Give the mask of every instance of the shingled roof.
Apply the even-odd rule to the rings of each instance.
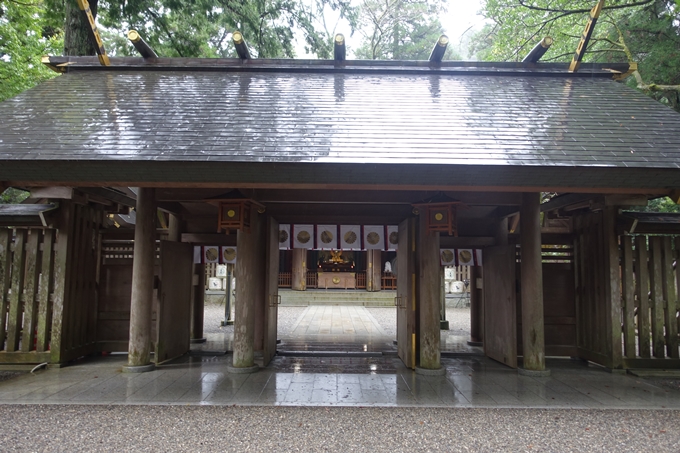
[[[680,186],[680,115],[629,87],[613,81],[609,72],[599,69],[573,76],[556,69],[535,69],[525,66],[470,67],[362,66],[353,69],[289,63],[285,65],[231,66],[201,68],[163,65],[107,68],[75,64],[63,75],[0,104],[0,180],[45,179],[49,174],[35,170],[39,162],[55,165],[68,163],[66,178],[86,178],[77,171],[90,172],[89,180],[134,183],[145,173],[150,180],[179,181],[188,175],[176,172],[177,163],[207,169],[206,162],[254,172],[252,164],[285,165],[288,170],[303,164],[320,164],[325,168],[360,169],[355,164],[369,164],[376,175],[389,167],[392,175],[424,173],[424,184],[443,171],[468,170],[487,185],[497,183],[500,169],[513,178],[538,174],[536,169],[557,169],[541,173],[541,185],[562,178],[557,184],[596,186],[609,178],[608,186],[640,186],[642,179],[657,178],[650,187]],[[290,182],[300,170],[283,175],[269,168],[271,178]],[[603,167],[620,170],[604,176],[590,170]],[[125,161],[126,176],[114,172]],[[562,176],[566,168],[572,169],[572,180]],[[32,161],[34,172],[28,173],[25,161]],[[529,187],[539,180],[530,179],[523,183]],[[620,176],[634,181],[616,181]],[[425,167],[439,171],[425,173]]]

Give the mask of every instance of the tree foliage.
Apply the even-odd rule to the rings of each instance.
[[[29,197],[30,193],[26,191],[10,187],[0,193],[0,203],[5,204],[17,204],[22,202]]]
[[[50,28],[45,20],[43,3],[39,2],[25,3],[12,0],[0,0],[0,101],[4,100],[17,94],[56,74],[43,66],[40,61],[42,55],[61,52],[61,35]]]
[[[419,60],[427,59],[434,45],[439,37],[444,31],[438,19],[438,15],[446,11],[446,0],[363,0],[360,6],[360,31],[363,36],[362,46],[354,52],[357,58],[368,59]],[[444,59],[459,59],[449,48]]]
[[[323,12],[330,9],[349,21],[352,28],[357,22],[356,8],[352,7],[349,0],[314,0],[310,3],[300,0],[132,0],[123,2],[112,0],[99,0],[97,5],[98,21],[105,29],[100,31],[110,55],[136,55],[136,51],[124,37],[128,29],[136,29],[159,55],[165,57],[235,57],[236,53],[230,41],[231,33],[236,30],[242,31],[253,55],[262,58],[295,57],[295,32],[299,32],[305,40],[305,47],[308,52],[315,53],[321,58],[328,58],[332,53],[332,38],[323,27]],[[63,18],[67,9],[76,0],[46,0],[50,2],[52,14]]]
[[[680,6],[676,0],[610,0],[606,4],[593,33],[584,61],[597,62],[639,62],[639,72],[627,82],[639,88],[655,98],[680,110]],[[483,5],[482,13],[493,22],[476,35],[474,50],[479,58],[489,60],[520,61],[543,36],[552,36],[555,42],[542,61],[570,61],[575,51],[586,23],[590,9],[596,4],[596,0],[486,0]]]

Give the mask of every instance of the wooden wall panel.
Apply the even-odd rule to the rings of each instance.
[[[517,368],[517,349],[516,278],[515,274],[516,262],[516,251],[514,245],[492,247],[484,249],[484,310],[485,314],[484,329],[484,351],[487,356],[513,368]]]
[[[192,284],[193,248],[191,244],[168,241],[161,241],[160,297],[157,318],[156,365],[180,356],[188,352],[190,347],[191,290]]]

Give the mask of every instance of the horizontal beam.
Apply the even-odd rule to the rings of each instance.
[[[241,58],[170,58],[144,59],[137,57],[112,57],[109,68],[124,67],[133,67],[138,70],[179,69],[188,70],[192,69],[228,72],[284,72],[361,73],[380,73],[384,74],[399,73],[427,73],[469,75],[491,74],[500,76],[504,75],[543,76],[548,74],[555,77],[596,77],[611,78],[615,74],[622,74],[628,72],[629,64],[625,63],[602,64],[598,63],[582,64],[578,73],[567,73],[569,65],[562,63],[481,62],[475,61],[444,61],[432,68],[429,60],[415,61],[379,60],[347,60],[338,66],[334,60],[308,60],[260,59],[250,60],[246,66]],[[43,63],[51,67],[62,68],[68,66],[69,71],[76,69],[101,69],[99,61],[96,57],[78,56],[51,56],[43,59]]]
[[[252,189],[242,191],[246,196],[267,205],[274,203],[292,203],[365,204],[410,204],[438,193],[438,191],[394,190],[321,190],[281,189],[277,190],[267,189]],[[520,202],[520,194],[509,192],[445,192],[448,196],[457,199],[470,206],[518,206]],[[201,201],[223,193],[225,189],[178,189],[162,188],[157,190],[157,200],[162,201],[178,201],[182,202]]]

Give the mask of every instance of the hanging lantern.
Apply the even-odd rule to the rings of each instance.
[[[256,208],[259,213],[264,213],[265,206],[252,199],[247,198],[237,190],[234,190],[225,194],[205,200],[213,204],[218,203],[218,224],[217,233],[224,231],[228,234],[232,231],[250,231],[251,210]]]
[[[458,236],[457,221],[457,209],[460,207],[467,207],[465,204],[442,193],[440,193],[432,197],[416,203],[411,204],[415,209],[417,214],[424,215],[426,220],[426,228],[428,232],[445,232],[449,235]]]

